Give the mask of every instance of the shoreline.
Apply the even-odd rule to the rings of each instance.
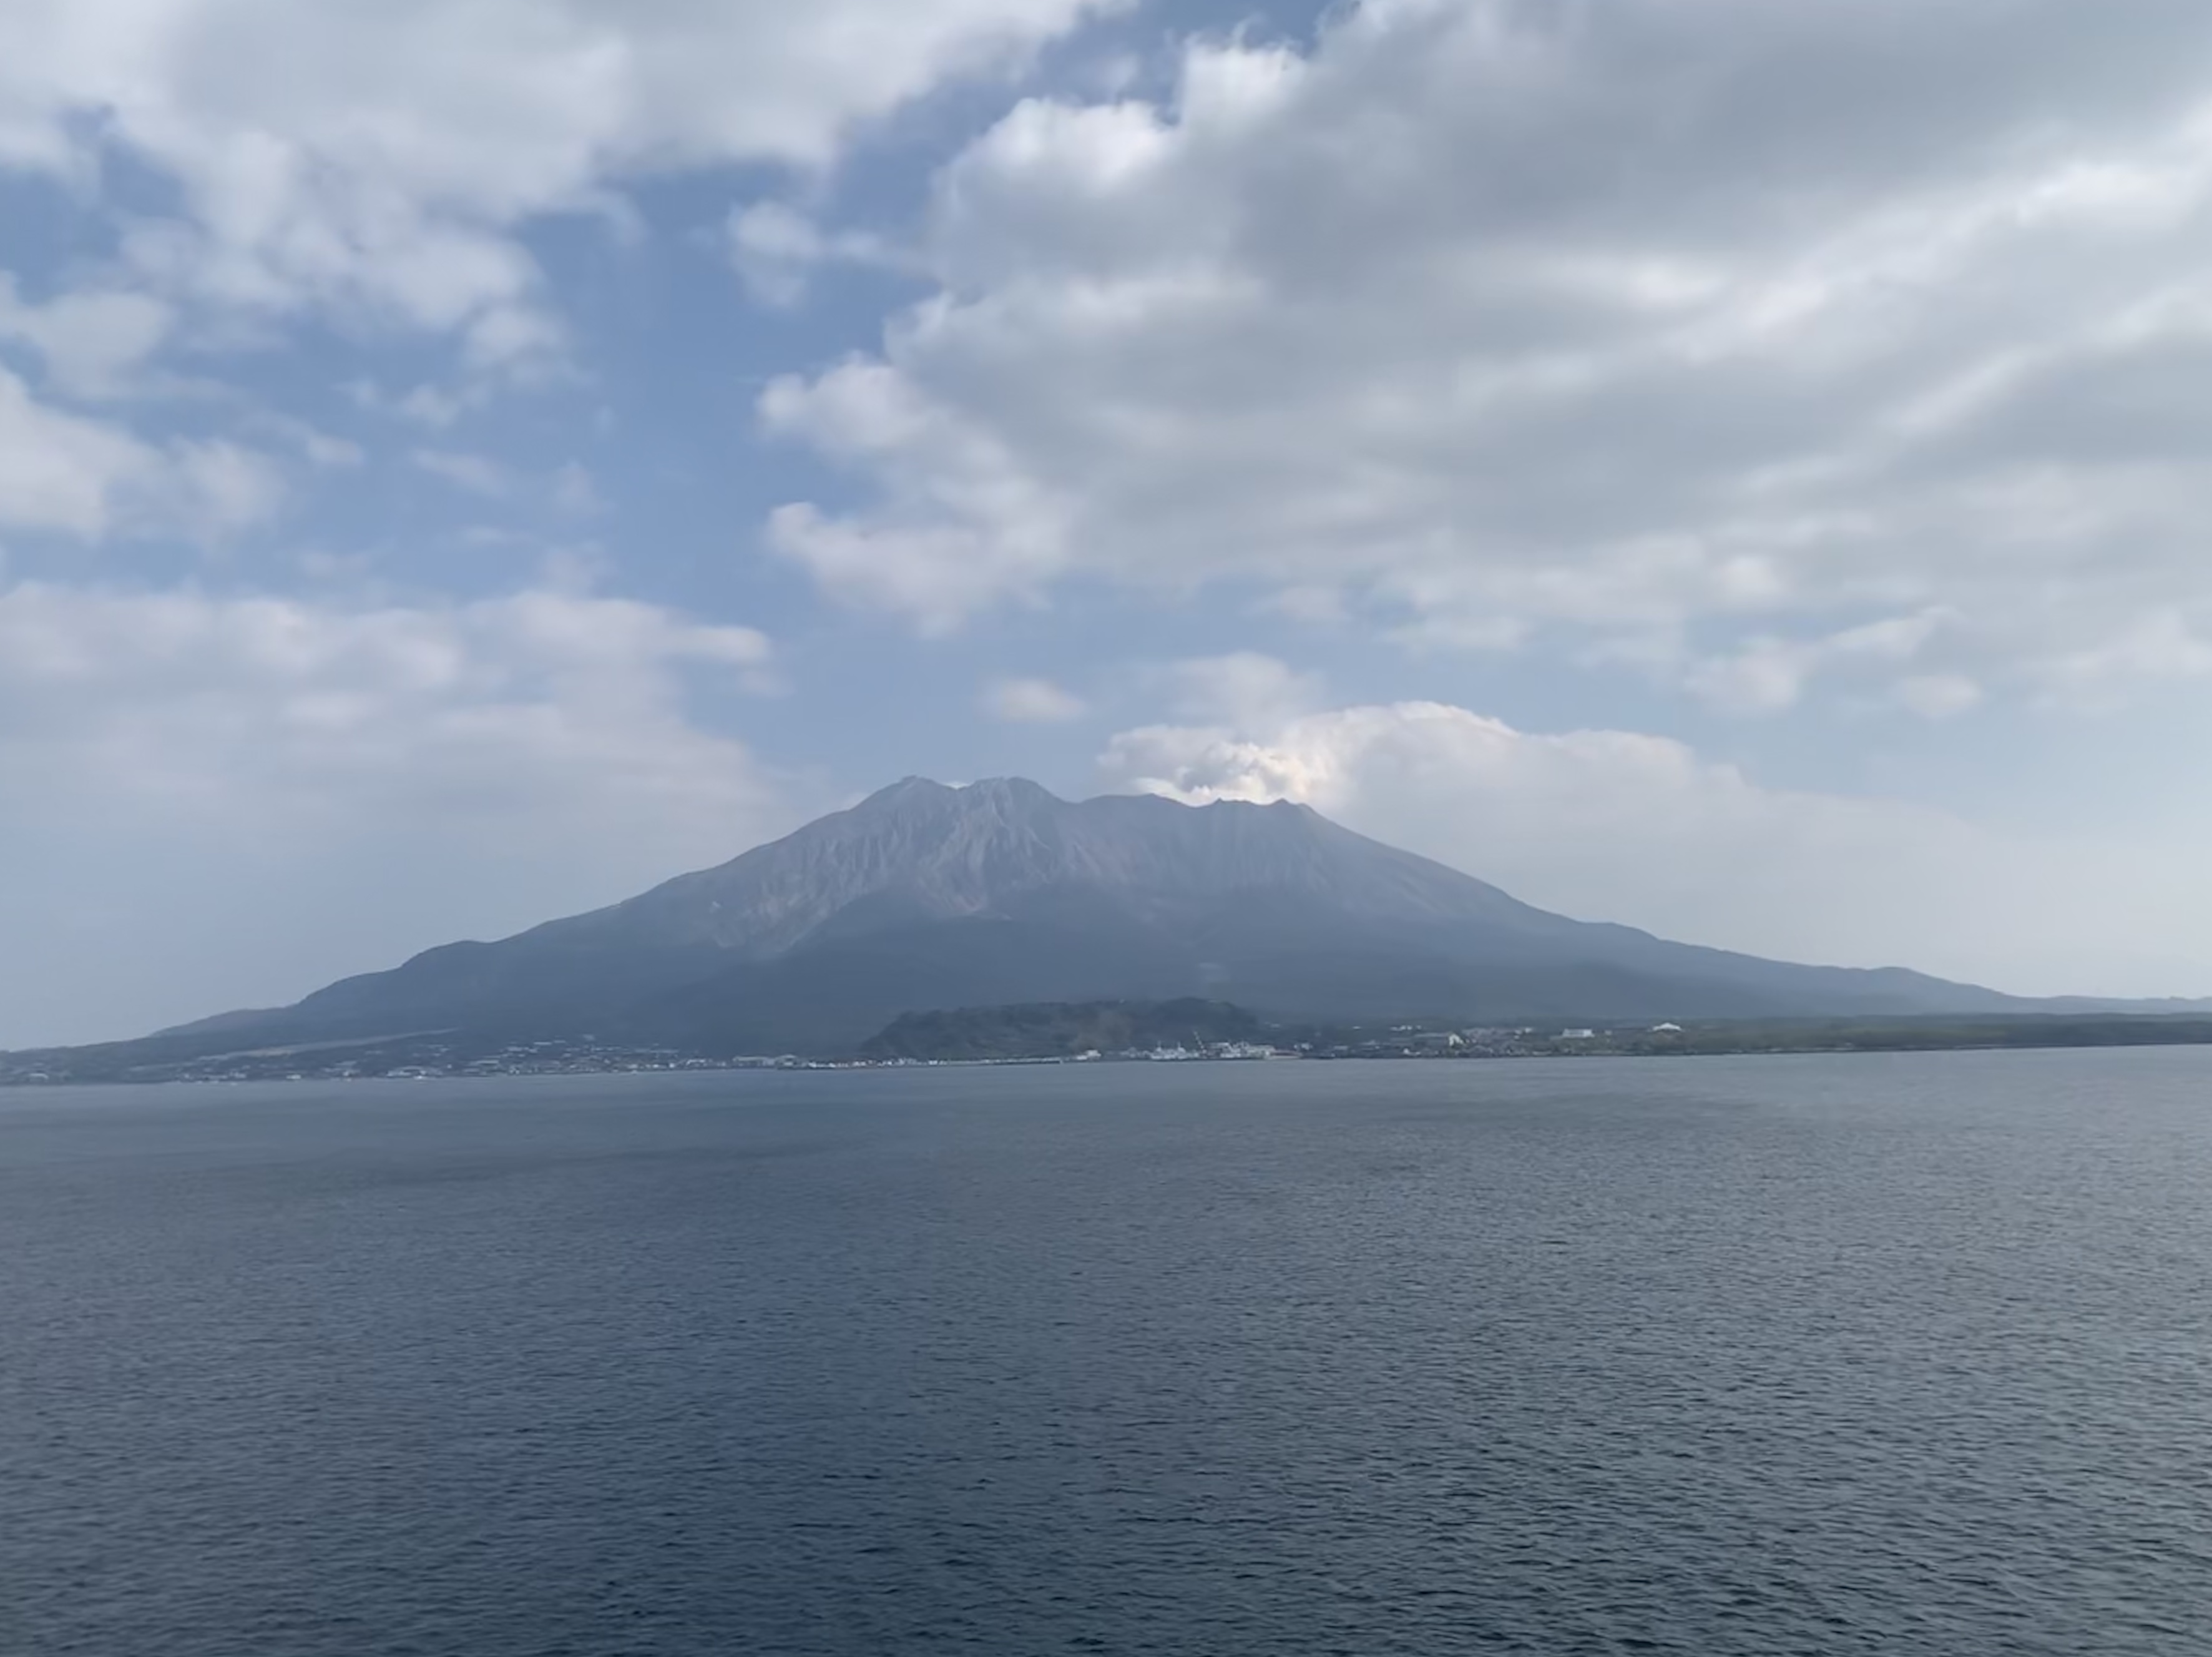
[[[279,1054],[221,1055],[163,1066],[133,1066],[109,1074],[57,1074],[59,1065],[9,1073],[0,1053],[0,1092],[31,1092],[94,1087],[217,1086],[352,1081],[460,1081],[620,1075],[1158,1065],[1299,1063],[1476,1063],[1516,1060],[1663,1059],[2130,1050],[2212,1046],[2212,1021],[2189,1020],[2172,1030],[2098,1028],[2094,1033],[2021,1028],[2008,1039],[1932,1039],[1908,1030],[1863,1030],[1844,1039],[1723,1040],[1718,1030],[1689,1033],[1703,1039],[1631,1044],[1595,1037],[1481,1050],[1376,1044],[1227,1053],[1177,1051],[893,1057],[782,1055],[711,1057],[611,1051],[582,1053],[533,1064],[347,1062],[337,1065],[283,1068]]]

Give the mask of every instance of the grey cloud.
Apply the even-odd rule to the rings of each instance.
[[[2031,677],[2057,654],[2127,636],[2148,599],[2203,613],[2193,545],[2130,502],[2196,500],[2185,460],[2196,396],[2185,371],[2200,328],[2186,300],[2212,247],[2212,13],[2156,0],[2089,9],[2051,0],[1893,0],[1783,7],[1749,0],[1630,0],[1565,5],[1376,0],[1343,13],[1305,52],[1218,42],[1194,48],[1171,104],[1026,102],[945,172],[929,242],[944,291],[890,326],[880,356],[773,389],[770,423],[856,466],[881,491],[857,514],[787,513],[777,543],[843,594],[949,623],[963,611],[1085,570],[1171,588],[1227,578],[1340,593],[1431,637],[1665,629],[1729,653],[1762,636],[1808,642],[1938,604],[1967,613],[1923,673]],[[2042,560],[2063,604],[2014,589],[2021,560]],[[2055,537],[2039,501],[2072,490],[2077,533]]]
[[[46,944],[0,953],[0,1045],[122,1035],[240,1004],[264,1004],[460,935],[495,935],[730,856],[830,803],[824,789],[762,763],[743,742],[693,722],[684,702],[691,675],[750,684],[775,661],[771,642],[750,628],[701,624],[653,606],[574,591],[531,589],[471,602],[403,604],[21,583],[0,586],[0,818],[20,855],[0,860],[0,909],[16,937]]]
[[[56,171],[96,195],[103,150],[120,150],[175,186],[178,213],[132,220],[124,238],[124,264],[139,285],[204,305],[263,312],[333,309],[351,321],[463,335],[470,366],[482,373],[538,373],[564,346],[535,261],[512,233],[530,218],[555,213],[623,216],[614,192],[637,174],[744,162],[818,170],[834,161],[854,131],[949,79],[1012,64],[1114,0],[816,0],[804,6],[732,5],[715,0],[380,0],[295,5],[248,0],[26,0],[10,8],[0,78],[0,163]]]
[[[1532,733],[1449,704],[1407,703],[1325,709],[1291,716],[1133,728],[1112,737],[1098,763],[1108,783],[1189,798],[1301,799],[1354,827],[1499,883],[1525,899],[1570,914],[1636,924],[1667,935],[1784,957],[1863,966],[1905,964],[2028,993],[2195,994],[2206,987],[2201,929],[2212,888],[2194,833],[2118,832],[2092,839],[2006,832],[1903,801],[1777,789],[1666,738],[1614,728]]]

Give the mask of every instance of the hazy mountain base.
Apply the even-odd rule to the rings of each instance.
[[[514,1051],[658,1052],[705,1061],[754,1054],[848,1055],[905,1013],[1041,1002],[1231,1001],[1272,1020],[1556,1026],[1820,1018],[1964,1017],[2174,1009],[2024,1000],[1899,969],[1841,969],[1770,961],[1543,912],[1464,874],[1350,832],[1303,807],[1224,802],[1194,808],[1155,796],[1106,796],[1075,805],[1017,778],[959,789],[913,778],[716,868],[680,877],[627,902],[492,942],[459,942],[424,952],[398,968],[340,981],[286,1008],[226,1014],[131,1044],[15,1057],[16,1073],[184,1074],[243,1054],[261,1062],[334,1044],[441,1052],[440,1063],[488,1063]]]

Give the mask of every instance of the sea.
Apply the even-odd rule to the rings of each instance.
[[[2212,1051],[2166,1051],[1690,1059],[1140,1064],[33,1091],[0,1093],[0,1650],[13,1657],[841,1657],[847,1654],[1607,1654],[2163,1657],[2212,1652]]]

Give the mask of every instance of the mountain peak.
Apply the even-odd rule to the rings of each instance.
[[[860,813],[925,803],[940,806],[1083,809],[1083,806],[1057,795],[1031,779],[1015,776],[990,777],[954,785],[919,775],[910,775],[866,796],[851,809]],[[1199,805],[1164,794],[1145,793],[1104,795],[1103,799],[1143,802],[1146,808],[1171,807],[1176,811],[1203,813],[1218,809],[1227,815],[1261,811],[1277,817],[1324,821],[1310,805],[1285,799],[1261,801],[1218,798]]]
[[[1050,801],[1058,803],[1064,803],[1041,785],[1029,779],[1015,777],[1000,777],[978,780],[957,789],[957,793],[988,800]]]
[[[940,798],[957,792],[946,784],[918,775],[911,775],[865,796],[853,809],[864,810],[882,806],[892,806],[918,800]]]
[[[1033,806],[1066,804],[1040,785],[1025,778],[1008,777],[987,778],[960,785],[952,785],[920,776],[909,776],[864,798],[854,809],[860,812],[916,806],[1000,807],[1013,804]]]

